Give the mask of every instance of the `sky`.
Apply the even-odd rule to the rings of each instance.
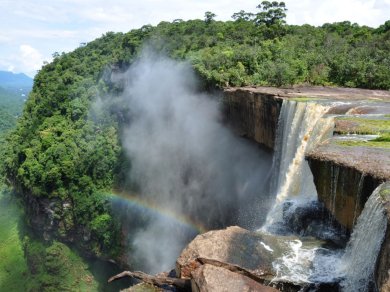
[[[33,77],[45,61],[51,62],[53,52],[69,52],[78,47],[81,43],[91,41],[109,31],[124,32],[149,24],[155,25],[162,21],[172,21],[176,19],[203,19],[205,11],[210,11],[216,14],[216,20],[230,20],[233,13],[243,10],[256,13],[256,6],[262,1],[246,0],[142,0],[37,0],[0,0],[0,66],[0,70],[11,71],[17,73],[22,72]],[[302,24],[321,25],[328,22],[334,22],[347,20],[362,25],[377,27],[390,19],[390,0],[286,0],[288,24]]]

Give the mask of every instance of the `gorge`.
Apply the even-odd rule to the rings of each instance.
[[[234,22],[204,21],[200,20],[164,22],[125,33],[109,33],[69,53],[55,54],[53,61],[45,65],[34,79],[34,85],[15,128],[7,135],[1,149],[1,171],[5,184],[14,189],[0,198],[1,208],[17,217],[0,216],[0,226],[11,230],[0,250],[10,253],[15,243],[15,255],[21,268],[12,274],[6,261],[0,275],[0,289],[15,290],[14,278],[27,278],[26,291],[67,290],[116,291],[132,285],[133,281],[108,283],[106,279],[123,269],[138,270],[178,281],[194,291],[242,290],[267,291],[388,291],[390,258],[389,200],[390,159],[389,150],[390,108],[388,50],[388,23],[374,29],[343,23],[327,24],[322,27],[277,25],[260,27],[250,19],[238,19]],[[384,90],[342,88],[337,86],[375,88]],[[12,211],[17,205],[18,200],[20,212]]]
[[[195,79],[189,67],[160,56],[151,56],[147,53],[124,72],[112,70],[107,78],[122,90],[122,94],[101,96],[92,104],[89,114],[91,119],[98,121],[106,118],[108,112],[121,119],[121,144],[131,162],[121,186],[106,197],[115,219],[120,223],[122,251],[119,256],[109,257],[122,266],[155,274],[171,270],[177,257],[176,276],[183,279],[191,279],[193,290],[207,291],[208,281],[213,282],[219,273],[237,273],[215,265],[214,261],[236,266],[247,271],[258,285],[267,285],[283,291],[384,291],[389,284],[388,215],[388,182],[390,176],[388,148],[363,145],[376,138],[359,135],[342,136],[346,126],[341,123],[346,119],[358,117],[388,123],[389,95],[386,91],[377,91],[316,87],[284,89],[262,87],[252,88],[229,88],[213,95],[197,92]],[[25,195],[27,215],[33,229],[42,233],[46,241],[58,238],[84,248],[93,240],[93,228],[69,226],[71,200],[45,199]],[[228,274],[236,279],[228,285],[245,284],[248,277]],[[386,125],[375,132],[380,135],[388,130]],[[345,152],[356,159],[348,161]],[[345,140],[357,145],[344,145]],[[381,159],[379,165],[373,158]],[[112,237],[102,237],[111,242]],[[199,233],[197,237],[185,247]]]

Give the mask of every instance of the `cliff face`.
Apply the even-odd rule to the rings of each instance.
[[[319,201],[323,202],[325,206],[342,226],[351,231],[358,217],[362,211],[365,203],[375,188],[380,184],[382,180],[369,174],[364,174],[355,168],[339,164],[330,160],[321,160],[309,155],[308,160],[314,178],[314,182],[316,186]]]
[[[277,95],[264,92],[259,92],[249,89],[236,89],[227,89],[224,91],[223,106],[224,117],[227,123],[233,130],[236,134],[250,139],[272,150],[274,149],[275,139],[278,119],[282,102],[282,98],[278,97]]]
[[[390,180],[390,158],[386,149],[381,149],[362,147],[345,147],[327,143],[317,148],[306,156],[313,174],[314,180],[318,195],[318,199],[325,204],[328,209],[340,224],[351,231],[368,198],[379,184],[384,181]]]
[[[85,254],[89,256],[94,256],[95,252],[91,248],[91,231],[85,226],[75,224],[74,221],[73,206],[70,200],[63,201],[57,198],[39,198],[26,194],[21,195],[25,208],[27,223],[33,229],[35,233],[41,235],[45,241],[49,241],[55,239],[68,243],[73,244],[82,249]]]
[[[223,106],[225,122],[239,135],[265,146],[271,150],[274,150],[277,125],[283,99],[299,98],[322,101],[340,101],[329,110],[328,114],[344,115],[348,113],[359,114],[388,114],[390,110],[390,93],[386,91],[339,88],[313,87],[299,87],[288,89],[262,87],[254,88],[229,88],[224,90]],[[340,146],[333,141],[315,149],[306,156],[313,174],[319,200],[324,203],[326,207],[340,224],[351,230],[362,210],[367,199],[373,191],[381,182],[390,180],[390,157],[388,148],[363,147],[350,147]],[[342,121],[337,121],[334,133],[344,133],[349,132],[349,128],[341,127]],[[360,126],[354,123],[354,133],[364,132],[368,130],[365,124]],[[368,123],[369,128],[379,123]]]

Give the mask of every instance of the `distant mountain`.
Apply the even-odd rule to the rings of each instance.
[[[7,71],[0,71],[0,86],[8,91],[18,94],[20,96],[22,95],[26,97],[31,90],[33,85],[33,79],[23,73],[19,73],[17,74]]]

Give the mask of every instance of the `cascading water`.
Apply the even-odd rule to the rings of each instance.
[[[379,195],[381,187],[380,185],[370,197],[366,203],[362,213],[357,219],[357,223],[354,229],[341,261],[341,273],[345,275],[344,280],[340,283],[344,292],[355,291],[364,292],[369,291],[370,282],[374,283],[373,275],[377,258],[384,236],[386,229],[386,217],[384,208],[380,201]]]
[[[293,217],[302,210],[309,210],[313,215],[318,209],[317,195],[312,174],[305,158],[305,154],[331,135],[334,124],[333,117],[323,117],[330,107],[329,105],[311,102],[301,102],[284,100],[279,118],[276,140],[276,148],[273,163],[273,180],[271,184],[271,191],[276,197],[274,206],[268,214],[266,222],[261,231],[266,232],[276,232],[283,235],[286,229],[280,226],[290,224]],[[338,263],[341,254],[341,250],[331,250],[321,247],[322,242],[299,238],[293,239],[286,237],[287,251],[280,257],[274,261],[273,266],[277,274],[276,279],[288,280],[298,284],[303,283],[332,283],[339,276],[335,274],[334,268]],[[327,233],[333,233],[332,228],[325,223],[314,227],[318,232]]]
[[[273,163],[273,180],[271,183],[271,193],[276,194],[276,201],[272,210],[268,213],[266,223],[263,229],[266,229],[274,223],[282,221],[283,213],[283,205],[286,200],[293,200],[297,203],[307,202],[311,200],[316,200],[316,192],[311,172],[308,164],[304,158],[305,152],[309,151],[322,140],[333,126],[333,119],[329,118],[322,118],[323,115],[330,107],[318,103],[283,100],[281,112],[279,117],[276,141],[276,148]]]
[[[341,291],[347,292],[354,291],[368,292],[372,288],[374,268],[386,228],[386,219],[383,207],[379,200],[379,186],[368,200],[362,213],[357,219],[357,223],[345,250],[323,248],[321,242],[306,238],[286,236],[286,244],[287,248],[284,254],[272,262],[277,275],[275,280],[287,280],[297,284],[320,283],[335,283],[340,282]],[[312,209],[311,204],[317,201],[316,192],[310,168],[304,158],[305,154],[325,139],[334,125],[333,117],[322,117],[330,106],[313,103],[306,103],[284,100],[279,119],[276,141],[276,148],[273,163],[273,180],[271,184],[271,191],[276,197],[274,206],[268,214],[266,222],[261,231],[270,233],[277,232],[280,236],[287,229],[279,228],[281,224],[288,225],[288,221],[307,206]],[[339,177],[339,168],[334,168],[332,175],[331,197],[335,197],[337,184]],[[317,226],[320,233],[333,232],[332,228],[328,226],[330,222],[328,218],[323,218],[323,225]],[[365,174],[363,174],[358,185],[358,197],[361,193]],[[335,209],[336,198],[330,206]],[[337,292],[339,288],[334,288]]]

